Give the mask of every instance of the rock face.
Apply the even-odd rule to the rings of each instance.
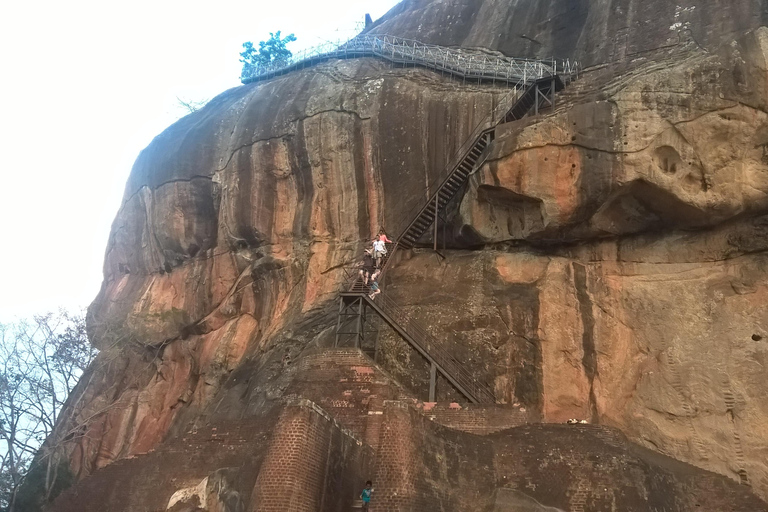
[[[455,413],[444,403],[430,413],[413,401],[426,393],[429,366],[393,333],[383,329],[369,341],[378,347],[378,367],[360,354],[315,362],[334,341],[336,294],[347,266],[379,227],[399,235],[453,154],[507,90],[499,86],[463,84],[423,69],[394,69],[375,59],[333,61],[269,81],[231,89],[161,133],[136,161],[107,247],[102,290],[88,312],[91,337],[102,352],[71,403],[82,426],[68,447],[72,471],[83,481],[59,500],[56,510],[75,510],[79,488],[105,510],[269,510],[341,510],[350,507],[361,474],[375,474],[380,482],[381,511],[420,507],[418,487],[455,488],[490,501],[459,499],[447,490],[430,501],[446,510],[506,510],[508,506],[595,510],[621,495],[620,510],[722,510],[727,503],[750,511],[767,509],[750,491],[768,498],[768,258],[768,28],[747,31],[766,21],[765,2],[699,2],[677,6],[663,2],[467,1],[404,1],[370,29],[439,44],[480,47],[517,56],[573,56],[592,66],[544,114],[499,126],[489,158],[452,205],[446,223],[444,260],[424,248],[404,253],[386,278],[386,293],[454,347],[467,369],[492,383],[500,409]],[[602,466],[589,482],[566,470],[558,484],[535,472],[536,458],[513,456],[519,442],[533,443],[530,453],[568,453],[574,465],[612,454],[601,443],[540,422],[561,423],[573,417],[618,429],[635,443],[697,467],[674,462],[620,441],[621,460],[638,469],[626,482],[615,467]],[[280,501],[280,467],[312,489],[302,503]],[[438,380],[437,401],[463,400],[447,382]],[[100,497],[98,488],[128,477],[133,487]],[[283,451],[312,454],[312,465],[298,467]],[[406,431],[410,440],[397,453],[383,449],[399,443],[392,433]],[[411,480],[397,472],[399,457],[412,462]],[[229,433],[220,451],[210,448],[220,429]],[[198,449],[209,454],[185,465],[185,452]],[[315,440],[305,448],[292,444],[297,436]]]
[[[619,431],[596,425],[524,424],[539,419],[517,408],[500,405],[473,406],[424,404],[403,396],[404,390],[358,349],[310,350],[290,372],[296,375],[280,406],[262,407],[259,415],[245,414],[231,421],[224,410],[211,424],[195,427],[162,443],[150,453],[113,462],[60,496],[54,509],[61,512],[112,510],[220,511],[353,510],[353,496],[364,475],[371,475],[377,485],[371,511],[412,510],[500,511],[617,510],[644,512],[650,509],[674,511],[767,510],[765,503],[734,482],[630,443]],[[319,402],[293,398],[293,394],[318,397]],[[481,423],[492,428],[481,431],[474,427]]]
[[[716,2],[688,0],[673,3],[659,0],[552,0],[536,2],[513,0],[505,2],[494,0],[404,0],[370,28],[371,33],[390,34],[445,46],[476,47],[500,51],[507,55],[542,58],[577,59],[587,66],[614,64],[624,66],[672,48],[687,40],[693,40],[700,47],[710,51],[717,48],[725,41],[736,39],[747,30],[768,24],[768,4],[763,0],[734,0],[725,6]]]

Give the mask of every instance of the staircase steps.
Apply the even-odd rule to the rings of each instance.
[[[445,207],[448,203],[464,185],[473,171],[480,167],[487,156],[493,136],[492,130],[481,133],[448,175],[422,208],[411,221],[399,238],[398,245],[404,248],[412,248],[421,237],[435,221],[436,215],[436,206],[438,211]]]
[[[374,311],[407,342],[432,364],[436,366],[438,372],[472,403],[478,403],[491,404],[495,403],[495,396],[490,386],[475,378],[466,368],[463,362],[454,357],[446,344],[428,333],[425,327],[420,324],[411,314],[401,308],[384,293],[380,293],[373,301],[366,294],[362,298],[366,301],[366,305]],[[354,292],[342,293],[342,297],[355,300],[360,298],[360,294]]]
[[[557,77],[549,77],[547,78],[538,80],[533,84],[525,89],[515,105],[512,107],[504,118],[503,123],[509,123],[521,119],[535,106],[539,93],[548,96],[552,95],[552,89],[554,86],[556,92],[562,90],[566,85]],[[545,106],[550,109],[550,104]],[[545,108],[541,104],[539,108]]]
[[[540,96],[553,97],[553,93],[564,87],[563,82],[557,76],[535,81],[518,95],[516,89],[513,97],[507,96],[479,126],[458,152],[446,176],[417,213],[409,219],[394,247],[388,245],[388,253],[381,263],[380,276],[384,273],[398,248],[410,249],[417,245],[418,241],[437,220],[439,212],[446,207],[467,182],[470,176],[480,168],[489,154],[497,125],[523,118],[540,100]],[[355,269],[349,274],[341,295],[343,301],[361,300],[372,309],[406,341],[424,357],[459,391],[473,403],[496,403],[492,388],[474,378],[467,370],[463,363],[453,356],[447,346],[428,334],[427,330],[383,293],[379,293],[374,299],[369,297],[370,289]],[[501,109],[502,116],[495,115]],[[364,306],[360,303],[361,313]]]

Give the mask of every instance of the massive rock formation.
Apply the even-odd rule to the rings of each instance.
[[[533,2],[522,0],[499,1],[495,0],[404,0],[370,28],[372,33],[391,34],[446,46],[474,47],[500,51],[507,55],[547,59],[552,57],[578,59],[586,66],[604,65],[608,63],[630,66],[639,59],[656,58],[658,53],[673,49],[683,42],[692,41],[700,48],[709,51],[719,48],[723,42],[736,39],[747,30],[768,25],[768,7],[764,0],[735,0],[725,5],[710,1],[689,0],[674,2],[655,0],[556,0]]]
[[[88,312],[91,336],[102,352],[71,403],[82,426],[69,446],[71,468],[82,482],[59,500],[59,510],[75,510],[80,490],[103,509],[144,510],[170,503],[174,510],[271,510],[340,510],[350,505],[357,471],[373,472],[387,482],[379,495],[389,510],[419,506],[417,483],[437,488],[431,503],[446,510],[504,510],[505,503],[599,510],[613,499],[621,510],[693,510],[717,510],[722,502],[753,511],[763,507],[748,489],[768,498],[767,280],[768,184],[768,29],[750,30],[766,21],[766,3],[738,1],[725,12],[716,1],[675,5],[657,1],[573,2],[404,1],[370,29],[447,45],[473,46],[520,56],[575,56],[591,67],[557,99],[555,110],[499,127],[489,159],[454,203],[445,231],[445,260],[426,250],[408,251],[389,272],[387,294],[425,321],[433,335],[451,340],[467,368],[491,382],[502,406],[479,414],[485,426],[426,410],[412,398],[424,398],[427,364],[384,328],[377,337],[379,367],[355,358],[341,375],[325,370],[335,359],[312,363],[333,340],[335,296],[347,265],[379,225],[397,235],[456,149],[507,91],[501,86],[464,84],[423,69],[395,69],[375,59],[334,61],[268,81],[231,89],[161,133],[135,162],[107,249],[102,290]],[[562,468],[554,483],[534,469],[536,457],[513,456],[521,439],[534,443],[529,452],[581,464],[612,456],[637,470],[633,478],[618,476],[621,464],[603,468],[599,483]],[[521,423],[558,422],[575,417],[619,429],[634,443],[748,485],[741,486],[618,441],[604,430],[591,442],[587,433],[537,425],[504,431]],[[306,504],[272,502],[281,467],[295,479],[313,486]],[[294,428],[316,441],[303,473],[279,453],[296,449]],[[441,490],[441,481],[486,498],[472,501]],[[392,432],[407,432],[401,452],[389,453]],[[131,479],[131,485],[107,495],[99,491],[119,479]],[[462,398],[441,380],[438,401]],[[399,460],[408,460],[412,481],[394,474]],[[199,450],[208,455],[185,464],[185,452]],[[220,429],[228,433],[220,449],[211,449]]]

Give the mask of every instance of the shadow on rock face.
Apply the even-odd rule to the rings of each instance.
[[[708,219],[706,212],[684,202],[676,195],[655,185],[642,180],[638,180],[622,187],[597,211],[590,221],[590,225],[595,232],[612,235],[621,235],[661,229],[690,228],[706,225]]]

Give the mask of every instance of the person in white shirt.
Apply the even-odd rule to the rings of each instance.
[[[373,256],[375,260],[376,264],[376,268],[380,268],[381,263],[381,259],[387,254],[386,246],[384,241],[377,238],[373,243]]]

